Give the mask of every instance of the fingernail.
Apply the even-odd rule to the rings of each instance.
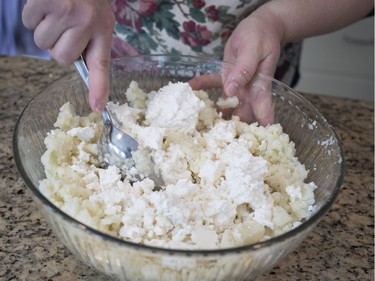
[[[226,90],[228,96],[235,96],[237,93],[239,86],[237,82],[233,81],[232,81],[228,84],[227,88],[227,92]]]
[[[105,106],[106,105],[101,102],[96,100],[93,100],[91,104],[92,104],[91,107],[93,111],[100,113],[104,111]]]
[[[96,102],[95,111],[100,113],[104,111],[105,105],[104,103],[98,102],[97,104]]]

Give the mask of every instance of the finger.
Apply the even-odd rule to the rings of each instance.
[[[250,102],[252,106],[254,115],[255,118],[260,125],[265,126],[274,123],[274,107],[272,95],[272,82],[266,78],[262,78],[254,77],[256,78],[252,85],[251,89]]]
[[[235,114],[239,116],[243,121],[248,122],[256,121],[262,125],[273,123],[273,113],[271,92],[269,84],[271,80],[265,80],[259,77],[254,80],[253,78],[256,73],[260,73],[266,76],[273,76],[275,71],[279,54],[277,47],[275,50],[264,57],[255,55],[249,58],[248,56],[243,56],[244,52],[241,53],[236,60],[234,66],[230,71],[226,83],[232,79],[235,79],[235,89],[228,89],[229,85],[225,84],[225,91],[227,95],[237,95],[240,101],[240,104],[236,110]],[[233,77],[240,77],[238,78],[231,78]]]
[[[242,122],[251,123],[256,121],[256,119],[251,104],[245,102],[241,102],[235,110],[233,114],[238,116]]]
[[[90,39],[88,33],[83,32],[78,28],[71,28],[64,31],[64,33],[60,36],[55,44],[50,50],[53,57],[60,63],[68,65],[74,62],[86,48]]]
[[[226,81],[224,85],[224,89],[225,93],[229,96],[234,96],[238,94],[240,88],[244,87],[249,80],[250,80],[252,76],[255,72],[255,70],[249,70],[248,66],[243,65],[239,65],[237,64],[231,71],[231,72],[228,76],[228,80]]]
[[[190,86],[193,90],[201,90],[209,88],[222,88],[222,80],[220,75],[218,74],[205,74],[195,77],[188,81],[188,82]]]
[[[35,29],[34,34],[34,40],[37,46],[42,49],[51,49],[56,43],[62,35],[69,27],[57,19],[56,17],[49,14],[39,23]],[[50,28],[53,26],[55,28]]]
[[[238,91],[237,96],[239,100],[239,104],[236,108],[233,114],[238,116],[239,117],[241,121],[248,123],[255,122],[255,115],[254,117],[253,109],[250,98],[251,96],[251,86],[249,82],[245,87],[243,87]]]
[[[89,81],[90,85],[89,94],[89,98],[90,106],[93,111],[99,112],[103,111],[107,102],[109,94],[109,80],[110,58],[110,51],[111,41],[102,38],[93,40],[86,50],[86,61],[89,71]]]
[[[257,48],[254,44],[258,44],[250,41],[248,44],[244,45],[239,43],[238,38],[233,36],[229,40],[226,45],[224,51],[224,60],[233,63],[232,67],[227,68],[223,75],[224,81],[224,90],[226,95],[231,96],[237,95],[240,89],[244,87],[251,79],[255,72],[259,61],[261,60],[256,52]]]
[[[274,106],[271,94],[269,92],[265,92],[263,93],[259,93],[261,99],[259,102],[254,103],[259,105],[258,106],[254,108],[254,114],[256,119],[260,125],[264,126],[273,124],[275,121],[275,113]]]
[[[240,92],[241,100],[240,104],[236,110],[235,114],[239,116],[242,121],[250,123],[251,122],[257,122],[261,125],[265,126],[274,122],[274,108],[271,89],[272,85],[272,80],[269,80],[260,76],[256,75]]]
[[[46,10],[43,8],[45,7],[42,3],[38,3],[41,1],[29,1],[31,0],[27,1],[22,11],[22,20],[25,27],[29,29],[35,29],[40,22],[42,21],[46,14]]]
[[[93,111],[99,112],[103,111],[108,100],[109,94],[109,67],[110,61],[103,59],[99,59],[94,63],[90,61],[91,68],[89,76],[90,86],[89,96],[90,106]],[[95,67],[92,66],[95,65]]]

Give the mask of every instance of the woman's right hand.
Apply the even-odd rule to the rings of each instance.
[[[90,72],[89,80],[90,86],[89,100],[92,110],[102,112],[108,99],[109,91],[109,71],[113,28],[115,23],[115,17],[110,4],[108,0],[28,0],[24,7],[22,17],[23,22],[26,27],[34,30],[34,39],[37,46],[42,49],[48,49],[55,60],[62,64],[72,64],[83,52],[85,55],[85,59]]]

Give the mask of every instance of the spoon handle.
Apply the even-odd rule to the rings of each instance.
[[[76,68],[87,87],[89,90],[89,71],[83,56],[84,55],[80,55],[80,58],[75,61],[74,63]],[[102,114],[103,122],[112,126],[114,126],[113,123],[112,118],[108,112],[107,107],[106,105]]]
[[[75,66],[79,73],[85,83],[88,89],[89,87],[89,72],[86,64],[82,55],[81,55],[79,59],[74,62]]]

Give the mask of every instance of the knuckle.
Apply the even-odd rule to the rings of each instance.
[[[100,62],[99,63],[102,70],[107,71],[109,70],[110,66],[110,60],[106,59],[102,59],[98,61]]]
[[[94,5],[87,3],[81,8],[84,9],[85,16],[82,19],[82,24],[86,27],[91,26],[94,24],[98,25],[99,24],[106,29],[113,29],[115,22],[115,16],[111,8],[107,6],[107,9],[103,9]]]
[[[248,70],[246,66],[241,66],[243,65],[237,67],[239,68],[236,71],[235,80],[242,86],[246,84],[250,81],[252,77],[252,73]]]
[[[97,15],[97,11],[95,6],[91,5],[85,5],[84,10],[85,8],[85,17],[83,19],[85,25],[91,25],[96,19]]]
[[[85,28],[91,27],[93,24],[99,21],[98,16],[99,12],[97,7],[91,3],[89,2],[83,2],[81,8],[80,6],[81,11],[84,16],[81,19],[81,25]]]
[[[240,74],[243,80],[244,79],[245,81],[249,81],[252,77],[252,76],[249,71],[248,71],[246,67],[244,67],[240,69]]]
[[[60,1],[60,13],[63,15],[67,16],[71,15],[74,10],[75,5],[73,1]]]
[[[106,22],[107,26],[112,29],[114,27],[116,20],[114,13],[113,14],[112,10],[107,14],[109,14],[107,18],[106,16],[107,21]]]
[[[91,59],[91,61],[88,61],[88,62],[93,69],[95,69],[100,72],[108,72],[110,67],[110,60],[106,58],[94,58],[96,59]]]

